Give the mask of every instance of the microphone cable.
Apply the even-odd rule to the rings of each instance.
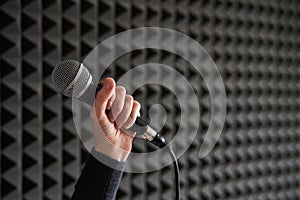
[[[175,178],[175,186],[176,194],[175,198],[176,200],[180,200],[180,175],[178,162],[171,146],[168,143],[167,147],[168,145],[168,152],[170,156],[173,161],[174,170]]]
[[[168,142],[161,134],[162,133],[157,133],[155,137],[149,142],[160,148],[166,147],[168,150],[168,152],[173,162],[175,178],[175,187],[176,193],[175,198],[176,200],[180,200],[180,174],[178,162],[176,157],[171,146]]]

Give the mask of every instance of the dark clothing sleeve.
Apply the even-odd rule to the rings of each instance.
[[[87,159],[86,163],[81,175],[78,180],[75,186],[75,191],[71,199],[74,200],[111,200],[115,199],[116,193],[120,183],[125,166],[125,162],[119,162],[110,158],[105,155],[95,151],[93,148]],[[109,162],[114,164],[114,168],[111,168],[99,161],[100,160],[105,160]]]

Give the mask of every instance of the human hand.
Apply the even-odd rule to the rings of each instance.
[[[126,95],[126,91],[124,87],[120,86],[115,86],[115,81],[111,78],[106,78],[99,83],[103,87],[97,94],[95,99],[94,106],[91,112],[91,116],[93,124],[95,142],[94,146],[95,150],[108,156],[116,160],[121,161],[125,161],[127,158],[132,148],[132,143],[135,133],[126,129],[130,128],[134,123],[138,115],[139,115],[140,105],[137,101],[134,100],[132,96]]]

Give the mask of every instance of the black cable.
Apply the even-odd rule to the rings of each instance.
[[[167,152],[169,153],[171,158],[173,161],[175,176],[175,180],[176,186],[175,184],[176,194],[176,200],[180,200],[180,175],[178,163],[177,159],[173,151],[171,146],[163,136],[158,133],[157,133],[155,137],[152,141],[149,141],[153,144],[161,148],[167,146],[169,151]]]
[[[176,200],[180,200],[180,174],[179,169],[178,162],[174,153],[171,146],[168,143],[169,150],[170,151],[168,151],[173,161],[174,170],[175,174],[175,178],[176,186],[175,184],[176,194]]]

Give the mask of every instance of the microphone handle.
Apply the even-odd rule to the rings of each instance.
[[[158,133],[152,128],[150,127],[148,122],[140,117],[137,117],[135,123],[128,129],[135,132],[140,135],[145,139],[149,141],[153,144],[161,148],[167,145],[168,143],[164,137]],[[92,82],[85,92],[79,99],[80,100],[84,102],[85,102],[91,106],[93,106],[94,100],[97,93],[102,88],[100,84],[97,84],[97,88],[93,81]]]
[[[131,130],[138,133],[142,133],[146,131],[147,128],[145,128],[149,125],[146,121],[139,117],[138,116],[134,124],[130,129]],[[101,89],[102,88],[100,84],[98,84],[96,89],[95,96],[95,98],[97,94]]]

